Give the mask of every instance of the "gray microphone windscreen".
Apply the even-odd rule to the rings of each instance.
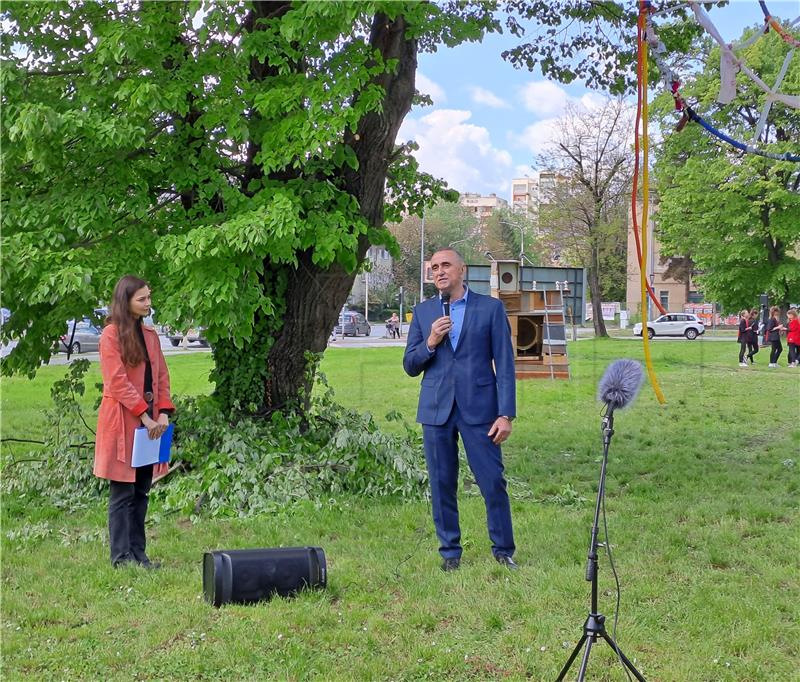
[[[644,375],[641,364],[636,361],[628,359],[622,359],[614,362],[609,366],[598,384],[598,399],[606,404],[612,410],[624,408],[634,400],[643,383]]]

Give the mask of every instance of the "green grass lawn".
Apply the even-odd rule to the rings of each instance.
[[[2,648],[4,680],[421,680],[554,679],[580,634],[588,606],[588,586],[583,576],[600,456],[600,405],[595,401],[596,384],[609,362],[619,357],[643,357],[640,342],[588,340],[570,344],[572,380],[518,383],[518,418],[505,451],[521,571],[510,575],[491,559],[482,502],[473,487],[460,494],[465,551],[460,572],[442,574],[428,504],[345,498],[321,506],[299,505],[272,516],[191,524],[187,519],[164,517],[150,531],[149,554],[165,563],[160,573],[109,567],[104,506],[68,514],[18,498],[3,499],[2,568]],[[654,361],[668,403],[660,407],[647,384],[633,407],[617,414],[607,484],[608,525],[622,589],[618,642],[649,680],[800,680],[800,370],[767,370],[763,351],[755,368],[738,369],[735,342],[678,341],[653,343]],[[329,561],[329,589],[251,606],[209,607],[201,597],[201,558],[206,550],[307,544],[323,546]],[[419,380],[403,375],[400,348],[328,350],[322,366],[340,401],[381,418],[394,408],[414,418]],[[52,382],[63,374],[64,367],[44,368],[35,381],[2,380],[2,436],[37,437]],[[176,393],[208,392],[209,355],[170,357],[171,382]],[[609,646],[597,645],[590,660],[589,680],[625,680]],[[614,607],[613,582],[606,557],[600,559],[601,610],[610,617]],[[12,454],[22,457],[25,449],[12,443]]]

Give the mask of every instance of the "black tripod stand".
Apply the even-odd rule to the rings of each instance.
[[[586,569],[586,580],[591,582],[591,608],[583,628],[583,634],[557,678],[557,682],[562,681],[582,648],[585,646],[577,682],[583,682],[592,646],[599,638],[605,640],[612,648],[629,671],[641,682],[646,682],[645,678],[637,671],[633,664],[622,652],[605,628],[605,616],[598,612],[598,568],[597,541],[599,529],[599,517],[605,490],[605,486],[608,452],[613,431],[613,409],[609,408],[603,418],[603,455],[597,497]]]

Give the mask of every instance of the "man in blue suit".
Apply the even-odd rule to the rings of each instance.
[[[431,259],[431,268],[439,296],[422,302],[415,307],[403,360],[404,369],[412,377],[424,372],[420,392],[417,419],[423,426],[423,439],[431,489],[433,518],[443,559],[442,570],[449,571],[459,568],[462,552],[457,501],[458,471],[458,437],[462,438],[467,459],[485,501],[488,528],[493,554],[497,561],[512,570],[518,567],[512,558],[515,549],[510,508],[500,446],[510,435],[516,410],[514,355],[509,326],[503,304],[497,299],[470,291],[463,283],[466,266],[459,252],[449,248],[435,252]]]

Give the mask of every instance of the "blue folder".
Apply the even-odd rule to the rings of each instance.
[[[170,424],[160,438],[152,440],[148,437],[148,432],[146,428],[142,426],[137,428],[134,433],[134,438],[131,464],[134,468],[159,463],[168,463],[170,460],[170,454],[174,425]]]

